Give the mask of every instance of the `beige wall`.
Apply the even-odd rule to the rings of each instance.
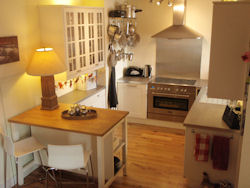
[[[20,61],[4,65],[0,65],[0,88],[2,105],[0,107],[4,113],[1,113],[1,126],[7,126],[4,124],[8,118],[29,108],[35,105],[39,101],[40,95],[40,87],[39,89],[40,80],[35,77],[27,76],[24,72],[25,67],[30,59],[33,49],[39,47],[39,37],[38,16],[37,7],[38,1],[34,0],[0,0],[0,23],[1,27],[0,32],[0,36],[18,36],[18,41],[20,57]],[[22,136],[29,134],[29,130],[26,126],[19,127],[17,128],[21,130],[20,135],[16,135],[17,137]],[[1,163],[0,167],[0,187],[3,183],[3,166]],[[30,157],[23,160],[24,163],[31,158]],[[2,162],[3,156],[1,152],[1,161]],[[2,151],[1,146],[0,149]]]
[[[156,54],[156,46],[155,39],[152,39],[151,36],[171,25],[172,25],[172,8],[168,7],[167,2],[168,1],[164,1],[161,6],[159,6],[152,4],[147,0],[139,0],[141,1],[133,0],[129,0],[129,3],[136,5],[136,8],[143,9],[143,12],[137,14],[137,31],[141,37],[141,41],[138,45],[134,50],[135,54],[134,62],[129,65],[135,64],[133,65],[144,66],[145,64],[149,64],[153,66],[153,70],[155,70]],[[209,60],[210,52],[210,45],[212,14],[212,0],[188,0],[186,10],[186,24],[190,27],[202,34],[204,36],[203,41],[203,46],[201,64],[201,79],[207,79],[208,75]]]
[[[104,3],[104,0],[29,0],[0,0],[0,37],[7,36],[18,36],[18,40],[20,57],[20,61],[4,65],[0,65],[0,113],[0,127],[7,127],[7,119],[12,116],[22,112],[39,104],[40,104],[41,89],[40,82],[40,78],[27,75],[25,72],[25,68],[30,59],[31,59],[32,53],[36,48],[40,47],[40,38],[38,16],[38,5],[41,4],[59,4],[58,3],[78,5],[103,7]],[[17,138],[29,135],[30,131],[29,127],[23,126],[18,126],[17,129],[19,134],[15,134],[13,138]],[[3,149],[0,141],[0,187],[3,187]],[[32,158],[30,156],[22,161],[25,163]],[[7,170],[10,171],[10,166]]]
[[[245,188],[250,187],[249,175],[250,169],[250,163],[249,159],[250,153],[250,146],[249,148],[250,140],[250,110],[247,110],[246,115],[245,127],[243,139],[242,145],[242,149],[240,165],[239,178],[238,188]],[[247,105],[247,109],[250,109],[250,96],[249,94]],[[249,87],[248,93],[250,93],[250,89]]]
[[[135,5],[137,9],[141,9],[144,11],[143,12],[136,14],[136,18],[137,24],[136,31],[140,36],[140,43],[131,51],[134,51],[134,58],[133,63],[129,63],[129,66],[134,65],[142,67],[146,64],[148,64],[152,65],[153,71],[154,73],[155,71],[156,55],[156,44],[155,39],[151,38],[151,36],[164,29],[172,24],[172,9],[168,7],[166,1],[160,6],[155,5],[157,4],[152,4],[147,0],[139,0],[141,1],[133,0],[129,0],[129,3]]]
[[[213,3],[212,5],[213,0],[201,0],[203,1],[197,0],[188,0],[187,3],[186,23],[188,26],[202,34],[203,38],[202,52],[201,61],[201,70],[200,75],[201,79],[208,79],[209,64],[210,56],[210,51],[211,35],[212,23]]]

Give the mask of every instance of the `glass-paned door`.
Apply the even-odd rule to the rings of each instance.
[[[103,62],[104,60],[104,23],[103,18],[104,20],[103,12],[102,10],[98,10],[96,14],[97,24],[96,23],[97,27],[97,61],[99,64]]]
[[[65,13],[65,21],[66,39],[66,54],[67,60],[68,70],[71,74],[71,72],[75,72],[77,69],[77,62],[76,45],[76,39],[75,24],[76,20],[75,15],[73,11],[66,10]]]

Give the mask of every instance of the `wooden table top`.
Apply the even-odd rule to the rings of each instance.
[[[59,103],[59,108],[55,110],[51,111],[44,110],[40,110],[40,105],[35,107],[16,116],[9,119],[8,121],[14,123],[24,124],[32,126],[37,126],[46,128],[50,128],[74,132],[87,134],[97,136],[104,136],[108,131],[114,127],[117,123],[128,115],[128,111],[122,111],[106,109],[96,108],[91,108],[97,110],[97,118],[88,120],[66,120],[61,117],[61,112],[65,110],[69,109],[72,104],[67,104]]]

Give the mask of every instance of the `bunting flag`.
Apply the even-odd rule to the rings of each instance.
[[[64,87],[69,86],[69,87],[73,87],[73,85],[78,83],[80,80],[82,83],[87,81],[87,80],[91,78],[92,79],[93,79],[93,75],[92,73],[90,74],[84,74],[86,75],[76,77],[76,78],[65,81],[59,82],[56,84],[55,83],[55,88],[58,89],[64,89]],[[96,80],[96,76],[94,76],[95,81]]]

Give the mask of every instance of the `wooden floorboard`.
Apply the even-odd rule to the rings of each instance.
[[[117,177],[111,186],[111,188],[187,188],[187,180],[183,177],[184,163],[184,144],[185,140],[184,131],[160,127],[134,124],[128,124],[128,148],[127,175],[126,177],[122,176]],[[38,177],[41,172],[40,168],[26,178],[24,182],[29,182]],[[64,172],[63,177],[75,181],[84,179]],[[24,187],[35,188],[40,188],[44,187],[44,182],[37,183]],[[72,188],[85,187],[82,185],[64,185],[63,188],[68,187]],[[54,183],[50,181],[49,187],[55,187]],[[92,185],[90,188],[97,187]]]

